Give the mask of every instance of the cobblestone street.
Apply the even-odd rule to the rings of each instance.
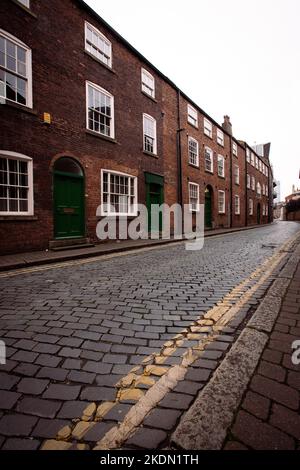
[[[7,364],[0,367],[0,406],[2,410],[0,422],[0,444],[2,449],[37,449],[48,445],[57,448],[93,448],[130,410],[157,382],[171,366],[181,363],[186,353],[213,332],[213,321],[204,318],[205,314],[216,306],[228,305],[230,295],[230,306],[242,301],[231,324],[214,329],[218,332],[196,361],[189,363],[185,377],[171,392],[167,393],[142,421],[144,427],[123,435],[120,446],[129,447],[155,448],[169,444],[169,435],[185,410],[189,408],[241,331],[243,324],[275,278],[281,261],[270,276],[262,281],[247,299],[243,299],[248,290],[255,287],[263,271],[262,265],[267,262],[281,246],[300,231],[300,224],[281,222],[252,230],[213,237],[206,240],[203,251],[186,251],[183,243],[132,253],[110,256],[98,261],[78,261],[58,267],[50,266],[32,269],[25,274],[10,272],[0,274],[0,337],[7,345]],[[255,391],[265,385],[254,380],[253,391],[247,396],[248,408],[255,400]],[[289,332],[285,322],[277,326],[277,337]],[[239,423],[246,418],[246,411],[241,411],[234,429],[239,436]],[[263,362],[260,367],[270,369],[270,364]],[[276,364],[276,358],[267,358],[265,353],[266,360]],[[281,371],[272,366],[271,375]],[[278,421],[282,411],[277,405]]]

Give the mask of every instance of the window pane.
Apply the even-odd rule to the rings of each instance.
[[[17,81],[17,102],[21,104],[26,104],[26,81],[22,79],[18,78]]]
[[[0,199],[0,212],[7,212],[8,209],[7,204],[7,200],[5,199]]]
[[[16,101],[16,77],[8,73],[6,75],[6,95],[7,99],[9,99],[13,101]]]
[[[28,201],[26,200],[21,200],[19,201],[20,205],[20,212],[28,212]]]

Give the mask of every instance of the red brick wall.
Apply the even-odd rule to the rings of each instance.
[[[1,150],[17,152],[33,158],[34,190],[34,217],[0,217],[0,253],[47,249],[53,237],[53,165],[56,159],[62,156],[69,156],[80,162],[85,174],[86,186],[85,190],[86,236],[96,242],[97,208],[101,201],[100,174],[102,169],[109,169],[138,176],[138,201],[145,204],[145,171],[164,176],[164,190],[165,202],[170,205],[178,201],[178,179],[177,142],[178,119],[177,110],[177,89],[164,80],[160,75],[122,43],[104,24],[79,6],[75,0],[31,0],[31,10],[34,15],[29,14],[14,1],[2,0],[0,4],[0,27],[25,43],[32,49],[33,65],[33,110],[11,105],[0,105]],[[245,224],[244,191],[245,187],[244,150],[240,146],[237,160],[240,166],[240,184],[231,194],[230,173],[230,137],[225,134],[225,148],[217,144],[217,126],[213,125],[213,139],[208,138],[203,132],[203,116],[199,111],[199,129],[194,129],[187,121],[187,101],[181,97],[180,102],[181,138],[183,203],[188,203],[188,181],[195,182],[200,185],[200,202],[204,203],[205,187],[210,184],[213,190],[213,227],[229,227],[231,223],[230,212],[234,193],[241,195],[241,216],[232,216],[232,224],[239,227]],[[101,86],[115,97],[115,141],[109,141],[86,132],[86,80]],[[113,43],[113,69],[109,70],[84,52],[84,25],[85,19],[96,27]],[[157,120],[158,158],[143,153],[143,112],[152,115]],[[155,101],[141,93],[141,67],[145,67],[155,77],[156,85]],[[200,153],[200,168],[195,168],[188,164],[188,134],[198,140]],[[214,151],[214,174],[206,173],[204,166],[204,148],[207,144]],[[226,192],[226,215],[218,215],[218,189]],[[225,180],[217,176],[217,156],[220,152],[225,158]],[[50,126],[43,123],[44,112],[51,114],[52,122]],[[254,215],[250,223],[256,220]]]

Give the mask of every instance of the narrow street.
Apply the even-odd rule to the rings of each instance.
[[[102,448],[125,448],[162,448],[170,446],[170,436],[183,414],[192,404],[241,332],[244,324],[265,294],[280,268],[289,249],[288,242],[300,232],[300,224],[291,222],[277,222],[272,225],[241,232],[207,238],[203,251],[186,251],[183,243],[130,253],[110,255],[98,261],[88,260],[69,262],[58,267],[50,266],[28,269],[28,273],[20,275],[15,271],[0,273],[0,336],[7,346],[7,364],[0,367],[0,407],[3,411],[0,421],[0,444],[2,449],[76,448],[91,449],[100,444]],[[155,387],[172,366],[184,363],[185,377],[175,376],[160,387]],[[135,405],[136,422],[116,428]],[[224,323],[218,309],[229,318]],[[137,406],[141,399],[145,400],[144,407]],[[104,438],[110,430],[109,438]]]

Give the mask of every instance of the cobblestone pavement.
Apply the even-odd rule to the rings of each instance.
[[[232,299],[237,301],[257,281],[249,276],[271,257],[277,248],[300,230],[300,224],[283,222],[245,232],[231,234],[208,239],[203,250],[198,252],[185,251],[183,244],[86,263],[79,262],[59,268],[53,267],[20,275],[0,275],[1,294],[0,303],[0,337],[7,345],[7,364],[0,367],[0,444],[2,449],[39,449],[60,434],[55,448],[71,448],[79,443],[80,448],[92,447],[129,412],[131,408],[170,366],[181,363],[184,353],[212,332],[212,322],[205,320],[196,329],[195,324],[238,285],[246,281]],[[220,329],[219,334],[189,369],[185,378],[173,391],[165,395],[157,408],[152,410],[144,421],[144,426],[124,442],[127,447],[155,448],[163,445],[184,410],[188,408],[236,337],[240,324],[262,296],[273,278],[262,283],[253,295],[239,310],[237,323]],[[167,346],[164,359],[160,361],[160,349]],[[138,375],[143,361],[147,369],[143,375]],[[129,388],[125,388],[124,377],[129,381]],[[176,347],[172,341],[177,336]]]
[[[300,449],[300,419],[299,408],[300,402],[299,398],[300,384],[300,365],[293,364],[291,360],[291,346],[294,341],[300,341],[300,263],[283,301],[280,312],[269,340],[237,414],[235,421],[228,434],[225,450],[241,449],[270,450],[287,450]]]

